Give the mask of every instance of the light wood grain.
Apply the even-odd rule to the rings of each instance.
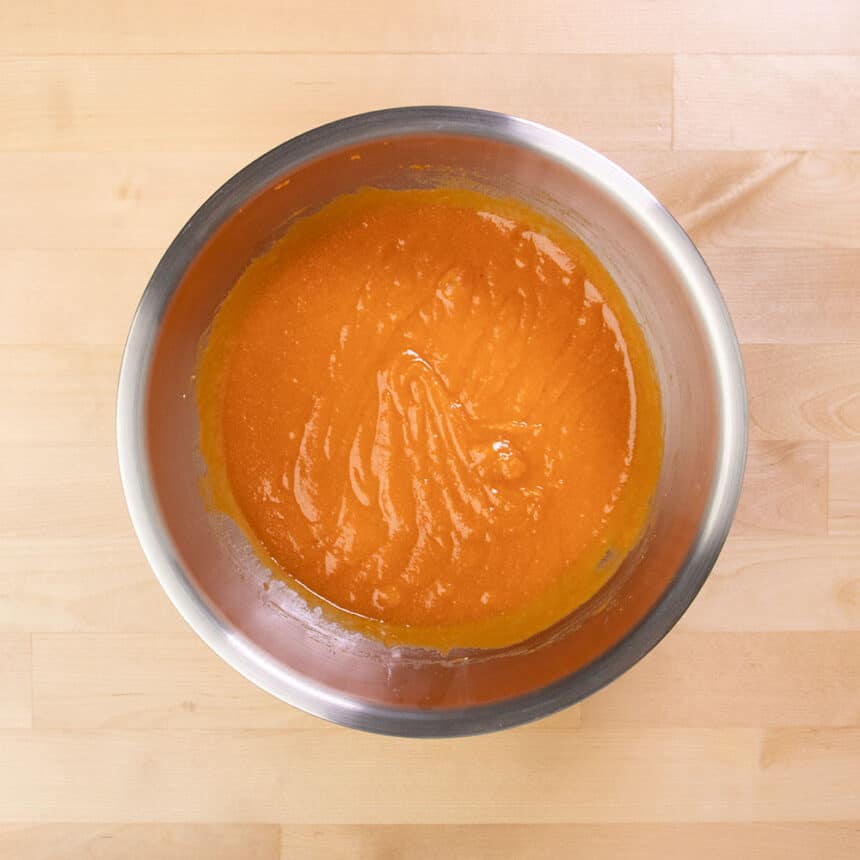
[[[4,371],[0,379],[0,445],[89,446],[93,445],[112,446],[114,438],[113,419],[116,387],[121,355],[120,347],[81,346],[69,347],[24,346],[0,346],[0,358]]]
[[[160,250],[113,248],[109,249],[60,250],[52,249],[7,250],[0,253],[0,345],[38,345],[48,347],[47,352],[57,358],[58,348],[73,345],[89,347],[92,355],[98,354],[96,347],[108,345],[120,349],[141,293],[160,257]],[[105,354],[103,366],[92,369],[100,376],[113,361],[113,355]],[[39,302],[20,301],[21,293],[40,296]],[[10,384],[0,378],[0,384]]]
[[[21,860],[54,858],[429,858],[683,857],[841,860],[860,856],[860,57],[858,1],[717,4],[703,0],[581,0],[440,2],[319,0],[186,3],[10,0],[0,11],[0,626],[0,857]],[[631,672],[581,704],[535,724],[494,736],[428,743],[368,736],[324,724],[269,697],[220,661],[182,621],[151,573],[125,513],[116,467],[114,397],[120,352],[138,298],[163,250],[207,195],[262,151],[315,124],[369,108],[430,101],[499,108],[548,123],[599,148],[641,180],[689,230],[724,291],[743,350],[750,395],[751,452],[738,516],[715,569],[676,629]]]
[[[701,593],[679,623],[679,629],[720,632],[860,630],[860,541],[827,537],[795,537],[782,534],[774,537],[730,537]]]
[[[777,148],[796,149],[847,149],[860,147],[860,56],[825,57],[807,56],[701,56],[681,55],[675,59],[673,144],[676,149],[711,149],[734,150]]]
[[[728,152],[616,153],[619,161],[648,187],[679,219],[697,243],[705,247],[733,248],[737,259],[745,259],[744,252],[751,247],[791,249],[806,248],[860,249],[860,152],[769,152]]]
[[[609,9],[599,0],[583,0],[574,5],[562,0],[545,0],[528,12],[517,0],[476,0],[470,4],[441,0],[430,5],[414,0],[377,0],[372,12],[344,0],[303,0],[285,5],[274,0],[256,0],[253,15],[235,16],[231,4],[223,0],[207,3],[204,16],[196,4],[174,5],[161,0],[146,6],[127,0],[108,4],[99,0],[83,0],[72,7],[62,3],[31,4],[15,0],[8,10],[7,25],[0,33],[0,52],[6,53],[227,52],[372,52],[671,53],[679,51],[837,53],[860,50],[860,38],[852,27],[841,24],[857,11],[853,0],[829,0],[813,5],[795,1],[781,4],[779,15],[766,0],[753,0],[735,8],[698,0],[670,0],[657,9],[648,0],[623,0]]]
[[[860,440],[860,342],[854,344],[802,345],[748,345],[743,348],[743,358],[748,381],[750,432],[754,439],[787,439]],[[860,305],[860,289],[856,301]]]
[[[860,536],[860,443],[834,443],[830,445],[829,456],[829,471],[828,526],[829,533],[834,535],[847,534]]]
[[[153,635],[187,630],[186,626],[154,578],[136,542],[129,535],[117,540],[108,536],[94,538],[33,537],[5,541],[0,560],[0,632],[143,632]]]
[[[0,729],[29,727],[31,723],[32,711],[31,675],[32,671],[31,650],[31,640],[29,634],[16,634],[0,633]]]
[[[671,137],[672,63],[668,57],[549,55],[439,55],[321,54],[267,55],[193,55],[0,58],[0,75],[13,95],[0,104],[19,119],[0,139],[3,150],[115,150],[117,146],[138,151],[161,151],[168,131],[172,149],[234,149],[243,145],[266,150],[301,131],[348,114],[390,106],[448,103],[454,91],[458,102],[518,114],[556,126],[596,146],[668,149]]]
[[[47,446],[3,445],[0,461],[0,539],[7,548],[36,539],[51,542],[54,538],[108,541],[128,534],[129,522],[122,500],[114,448],[107,446],[69,446],[61,444]],[[90,504],[82,504],[82,499],[87,499]]]
[[[114,444],[97,441],[112,436],[113,406],[104,400],[91,427],[85,419],[76,438],[55,437],[56,445],[42,437],[42,444],[0,444],[0,632],[141,631],[153,633],[186,629],[152,575],[130,527],[121,492]],[[19,428],[21,414],[42,415],[29,404],[21,404],[21,410],[3,411],[2,428]],[[86,386],[96,387],[89,376],[85,376],[79,402],[81,416],[91,416]],[[72,412],[46,411],[59,425],[73,430]],[[90,445],[84,433],[89,426],[97,442]],[[0,375],[4,384],[15,377]],[[42,379],[53,386],[50,373]],[[112,359],[111,376],[117,371]]]
[[[827,442],[754,441],[750,442],[743,488],[732,532],[735,536],[790,535],[824,535],[827,530]]]
[[[0,825],[0,856],[24,860],[55,860],[61,856],[64,860],[127,860],[133,856],[150,860],[277,860],[280,856],[280,829],[277,825],[257,824],[242,825],[200,824],[52,824],[48,825]]]
[[[141,153],[130,155],[115,153],[52,153],[32,152],[0,153],[0,176],[5,194],[0,195],[0,248],[17,250],[72,249],[164,249],[202,201],[260,151],[224,153]],[[16,295],[23,296],[19,283],[5,282],[0,288],[4,306],[11,307]],[[68,304],[81,301],[78,293]],[[121,321],[126,330],[130,320]]]
[[[488,825],[434,826],[411,825],[283,826],[281,860],[315,860],[321,856],[331,860],[374,860],[403,857],[413,860],[436,860],[441,845],[450,860],[502,860],[513,857],[519,860],[536,860],[566,856],[596,860],[642,860],[695,857],[699,860],[724,860],[728,857],[777,857],[781,860],[853,860],[860,833],[854,823],[730,824],[568,824],[528,825],[503,823]]]
[[[646,727],[639,726],[550,732],[526,728],[467,740],[413,742],[321,727],[312,734],[272,731],[5,731],[0,738],[0,762],[4,773],[16,773],[14,783],[0,782],[0,820],[20,822],[127,820],[132,813],[135,821],[338,823],[498,823],[717,821],[843,821],[856,815],[856,758],[860,752],[860,728],[783,729]]]
[[[259,689],[222,661],[188,629],[180,633],[155,637],[150,634],[36,634],[33,638],[33,726],[45,729],[111,729],[219,728],[278,729],[282,731],[323,731],[331,727],[295,709],[283,707],[281,702]]]
[[[800,242],[796,248],[751,247],[741,250],[705,246],[700,249],[713,272],[727,302],[738,337],[743,343],[846,344],[856,339],[860,326],[860,301],[858,297],[860,278],[860,251],[803,248]],[[753,373],[749,381],[758,382]]]
[[[630,725],[737,726],[860,726],[860,686],[844,684],[847,679],[860,677],[860,631],[845,633],[677,633],[616,682],[581,704],[583,726]],[[34,715],[38,715],[38,699],[34,698]]]

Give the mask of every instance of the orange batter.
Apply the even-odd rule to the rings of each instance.
[[[585,244],[523,205],[461,190],[395,191],[363,189],[295,222],[284,237],[248,267],[219,310],[198,363],[198,395],[202,448],[214,505],[238,521],[275,572],[322,599],[338,619],[391,640],[445,647],[509,645],[545,628],[590,597],[610,576],[641,531],[660,466],[661,446],[659,394],[645,342],[622,296]]]

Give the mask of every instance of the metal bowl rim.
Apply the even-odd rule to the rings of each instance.
[[[194,214],[166,250],[147,285],[134,316],[122,358],[117,399],[117,445],[122,486],[132,523],[150,566],[173,604],[198,635],[231,666],[267,692],[309,713],[346,726],[386,734],[414,737],[444,737],[476,734],[521,724],[550,714],[576,702],[605,686],[645,656],[674,626],[703,585],[728,534],[739,498],[747,448],[747,397],[741,355],[732,324],[716,282],[692,241],[671,214],[635,179],[604,156],[560,132],[514,116],[462,107],[419,106],[370,112],[335,121],[293,138],[250,163],[221,186]],[[467,708],[431,710],[385,706],[340,693],[280,665],[221,618],[195,588],[183,566],[163,520],[149,469],[145,440],[146,396],[150,368],[161,320],[187,268],[217,228],[249,199],[306,162],[347,147],[387,138],[429,134],[492,139],[539,152],[591,181],[658,243],[692,299],[703,320],[716,377],[720,408],[716,467],[707,505],[696,539],[668,589],[638,625],[595,661],[550,685],[515,698]]]

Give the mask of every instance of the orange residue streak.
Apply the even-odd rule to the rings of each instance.
[[[198,402],[208,487],[216,506],[237,520],[274,572],[319,597],[339,620],[390,640],[440,647],[496,646],[521,640],[555,622],[596,592],[640,535],[662,459],[659,394],[645,341],[616,286],[584,243],[523,205],[461,190],[395,191],[363,189],[295,222],[284,237],[248,267],[219,310],[198,363]]]

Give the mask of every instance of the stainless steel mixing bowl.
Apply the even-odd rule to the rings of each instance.
[[[231,665],[265,690],[308,712],[348,726],[405,736],[450,736],[500,729],[552,713],[599,689],[637,662],[672,628],[702,586],[727,535],[739,495],[747,443],[745,382],[737,343],[725,306],[711,274],[684,230],[641,185],[613,163],[578,142],[542,126],[505,115],[460,108],[418,107],[369,113],[329,124],[289,141],[253,162],[222,186],[193,216],[164,254],[144,293],[128,336],[119,383],[117,429],[121,477],[131,517],[148,560],[169,597],[196,632]],[[415,187],[443,183],[476,186],[494,195],[518,197],[565,223],[591,246],[617,281],[642,326],[652,351],[662,389],[665,455],[650,521],[641,542],[595,599],[551,629],[522,644],[494,651],[461,651],[444,655],[419,649],[391,648],[340,629],[309,608],[257,561],[233,525],[207,509],[199,492],[200,463],[193,377],[197,347],[218,306],[245,266],[299,215],[359,186]]]

